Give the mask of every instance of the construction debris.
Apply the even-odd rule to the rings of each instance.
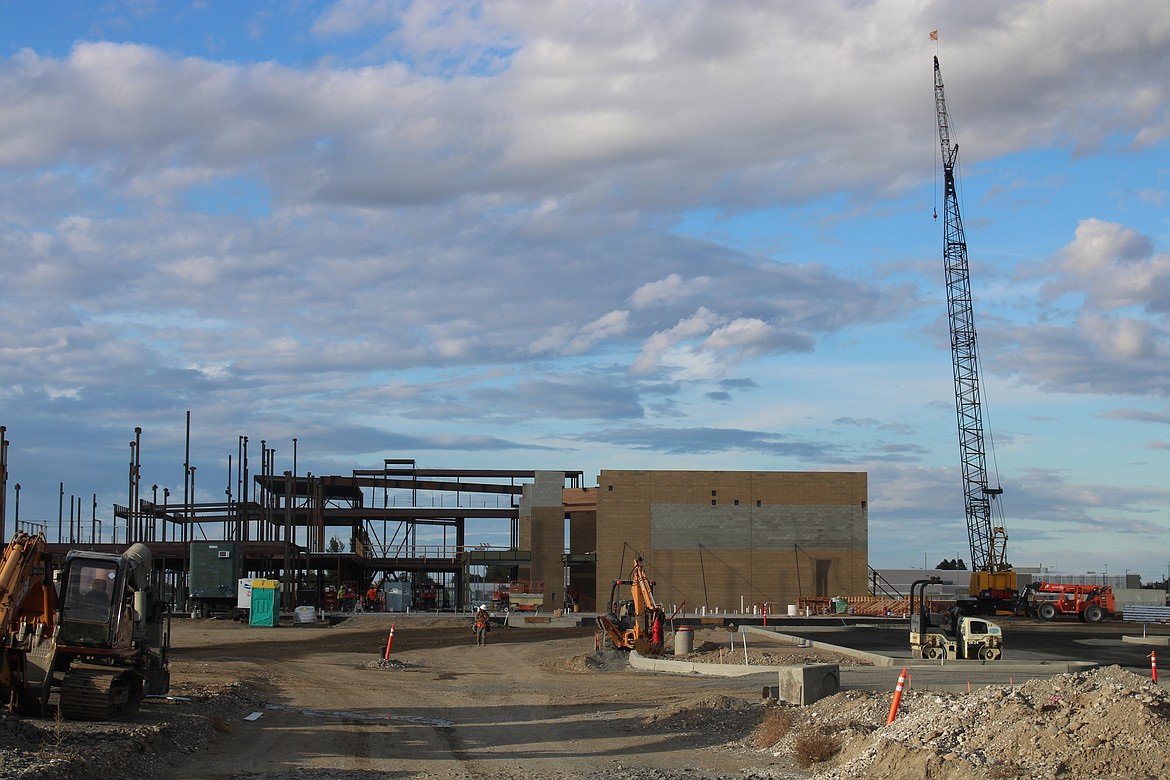
[[[1025,778],[1073,780],[1084,778],[1160,778],[1170,776],[1170,695],[1147,679],[1115,666],[1030,681],[1018,686],[995,686],[960,695],[907,691],[902,701],[899,717],[890,726],[884,726],[890,695],[846,691],[804,708],[789,708],[791,728],[768,749],[773,755],[796,759],[801,739],[817,734],[833,744],[832,757],[808,769],[817,780],[881,780]]]

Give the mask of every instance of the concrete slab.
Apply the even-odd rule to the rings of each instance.
[[[803,647],[813,647],[837,653],[870,663],[877,667],[905,667],[918,670],[951,670],[957,674],[970,674],[971,670],[988,669],[998,676],[1005,674],[1026,675],[1032,673],[1045,676],[1062,673],[1083,671],[1097,667],[1097,663],[1044,658],[994,661],[943,659],[935,661],[912,658],[909,649],[895,654],[880,654],[783,633],[778,630],[753,626],[743,626],[741,630],[752,634]]]

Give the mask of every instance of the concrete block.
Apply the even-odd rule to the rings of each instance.
[[[838,664],[812,664],[808,665],[787,667],[778,671],[778,699],[792,704],[807,705],[837,693],[840,687],[840,672]]]

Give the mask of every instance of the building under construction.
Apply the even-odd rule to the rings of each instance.
[[[613,581],[628,577],[635,557],[642,556],[660,602],[693,610],[746,611],[766,605],[770,611],[811,598],[865,594],[868,590],[867,474],[858,472],[601,471],[596,488],[556,490],[560,474],[539,473],[533,485],[525,489],[520,518],[520,547],[532,556],[527,576],[545,583],[545,599],[556,608],[563,604],[563,594],[548,583],[560,583],[562,570],[567,569],[568,590],[584,609],[595,610],[608,604]],[[562,550],[567,517],[569,545]]]
[[[75,547],[115,552],[139,540],[152,548],[156,566],[163,568],[167,598],[176,609],[235,607],[237,579],[260,577],[279,580],[284,609],[308,604],[331,609],[340,590],[362,593],[373,584],[404,583],[410,596],[405,605],[417,609],[456,609],[489,598],[516,609],[597,609],[608,604],[612,582],[627,576],[636,556],[642,556],[661,602],[727,612],[767,603],[772,610],[810,598],[867,593],[867,475],[857,472],[602,471],[595,486],[584,487],[582,471],[556,470],[422,468],[411,459],[385,459],[380,467],[336,476],[274,472],[266,449],[260,475],[238,470],[238,488],[222,502],[193,502],[194,485],[184,485],[184,501],[171,504],[169,491],[152,486],[148,499],[131,478],[128,505],[114,507],[113,529],[103,529],[95,516],[83,522],[80,501],[54,524],[16,520],[23,530],[44,532],[56,557]],[[7,469],[0,468],[0,498],[7,492]],[[4,502],[0,499],[0,533],[4,533]],[[468,539],[469,523],[477,537]]]

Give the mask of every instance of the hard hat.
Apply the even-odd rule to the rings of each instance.
[[[486,605],[481,605],[480,608],[481,610],[485,610],[485,612],[487,608]]]

